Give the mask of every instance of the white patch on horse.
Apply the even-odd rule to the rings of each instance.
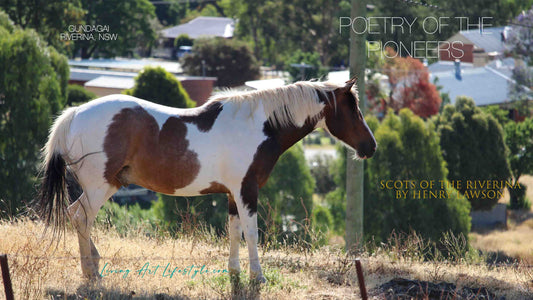
[[[213,181],[222,183],[231,189],[239,189],[243,178],[253,160],[254,155],[259,144],[267,138],[262,131],[263,124],[266,120],[262,108],[253,110],[248,103],[241,103],[238,108],[232,103],[225,103],[223,108],[209,132],[201,132],[195,124],[187,123],[187,134],[186,138],[189,142],[189,149],[197,154],[201,165],[199,173],[193,182],[187,186],[175,191],[175,195],[184,196],[193,196],[200,195],[200,191],[208,188]],[[252,111],[253,117],[248,116]]]

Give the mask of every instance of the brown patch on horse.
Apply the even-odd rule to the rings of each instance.
[[[211,182],[209,187],[200,191],[200,194],[205,195],[203,194],[222,193],[230,193],[229,189],[224,185],[218,182],[214,181],[212,182]]]
[[[238,211],[236,203],[232,194],[230,192],[228,195],[228,212],[229,214],[234,216],[238,216]]]
[[[196,153],[188,149],[189,142],[186,138],[187,130],[185,122],[178,117],[169,117],[160,130],[154,117],[141,107],[137,106],[133,108],[125,108],[116,114],[108,128],[104,143],[104,151],[107,156],[106,168],[104,174],[107,181],[117,187],[133,183],[161,193],[172,194],[178,189],[187,186],[195,179],[198,174],[200,166]]]
[[[264,123],[263,132],[267,137],[258,147],[251,164],[248,169],[246,174],[241,183],[241,193],[242,201],[248,209],[250,216],[257,212],[257,203],[258,189],[265,185],[271,172],[282,153],[308,134],[315,128],[316,122],[311,121],[312,118],[308,118],[303,127],[290,126],[281,129],[272,126],[268,120]]]
[[[210,187],[207,188],[200,191],[200,195],[201,194],[224,193],[228,194],[228,211],[230,215],[238,215],[237,207],[233,196],[228,188],[224,185],[220,183],[214,181],[210,183]]]
[[[186,122],[195,124],[201,132],[208,132],[212,127],[219,114],[223,108],[223,104],[220,102],[208,102],[202,109],[198,114],[189,116],[181,116],[180,119]]]

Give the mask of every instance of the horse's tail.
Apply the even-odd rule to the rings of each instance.
[[[67,207],[69,204],[69,199],[66,182],[66,164],[64,156],[67,156],[68,150],[66,144],[67,136],[70,130],[70,126],[77,109],[76,107],[72,107],[65,110],[55,121],[50,130],[48,141],[42,151],[43,158],[42,171],[44,175],[40,189],[40,192],[36,201],[38,214],[48,227],[51,225],[55,236],[56,233],[59,237],[63,231],[64,232],[67,219]]]

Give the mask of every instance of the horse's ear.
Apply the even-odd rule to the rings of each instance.
[[[345,92],[349,92],[355,83],[357,82],[358,78],[357,76],[356,76],[351,79],[347,81],[346,80],[345,86],[341,89]]]

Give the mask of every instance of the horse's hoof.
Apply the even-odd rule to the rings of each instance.
[[[262,275],[259,276],[254,279],[254,281],[260,284],[265,284],[266,282],[266,278]]]
[[[93,273],[91,274],[83,274],[85,275],[83,277],[87,280],[93,281],[97,281],[102,279],[102,275],[101,277],[100,273]]]

